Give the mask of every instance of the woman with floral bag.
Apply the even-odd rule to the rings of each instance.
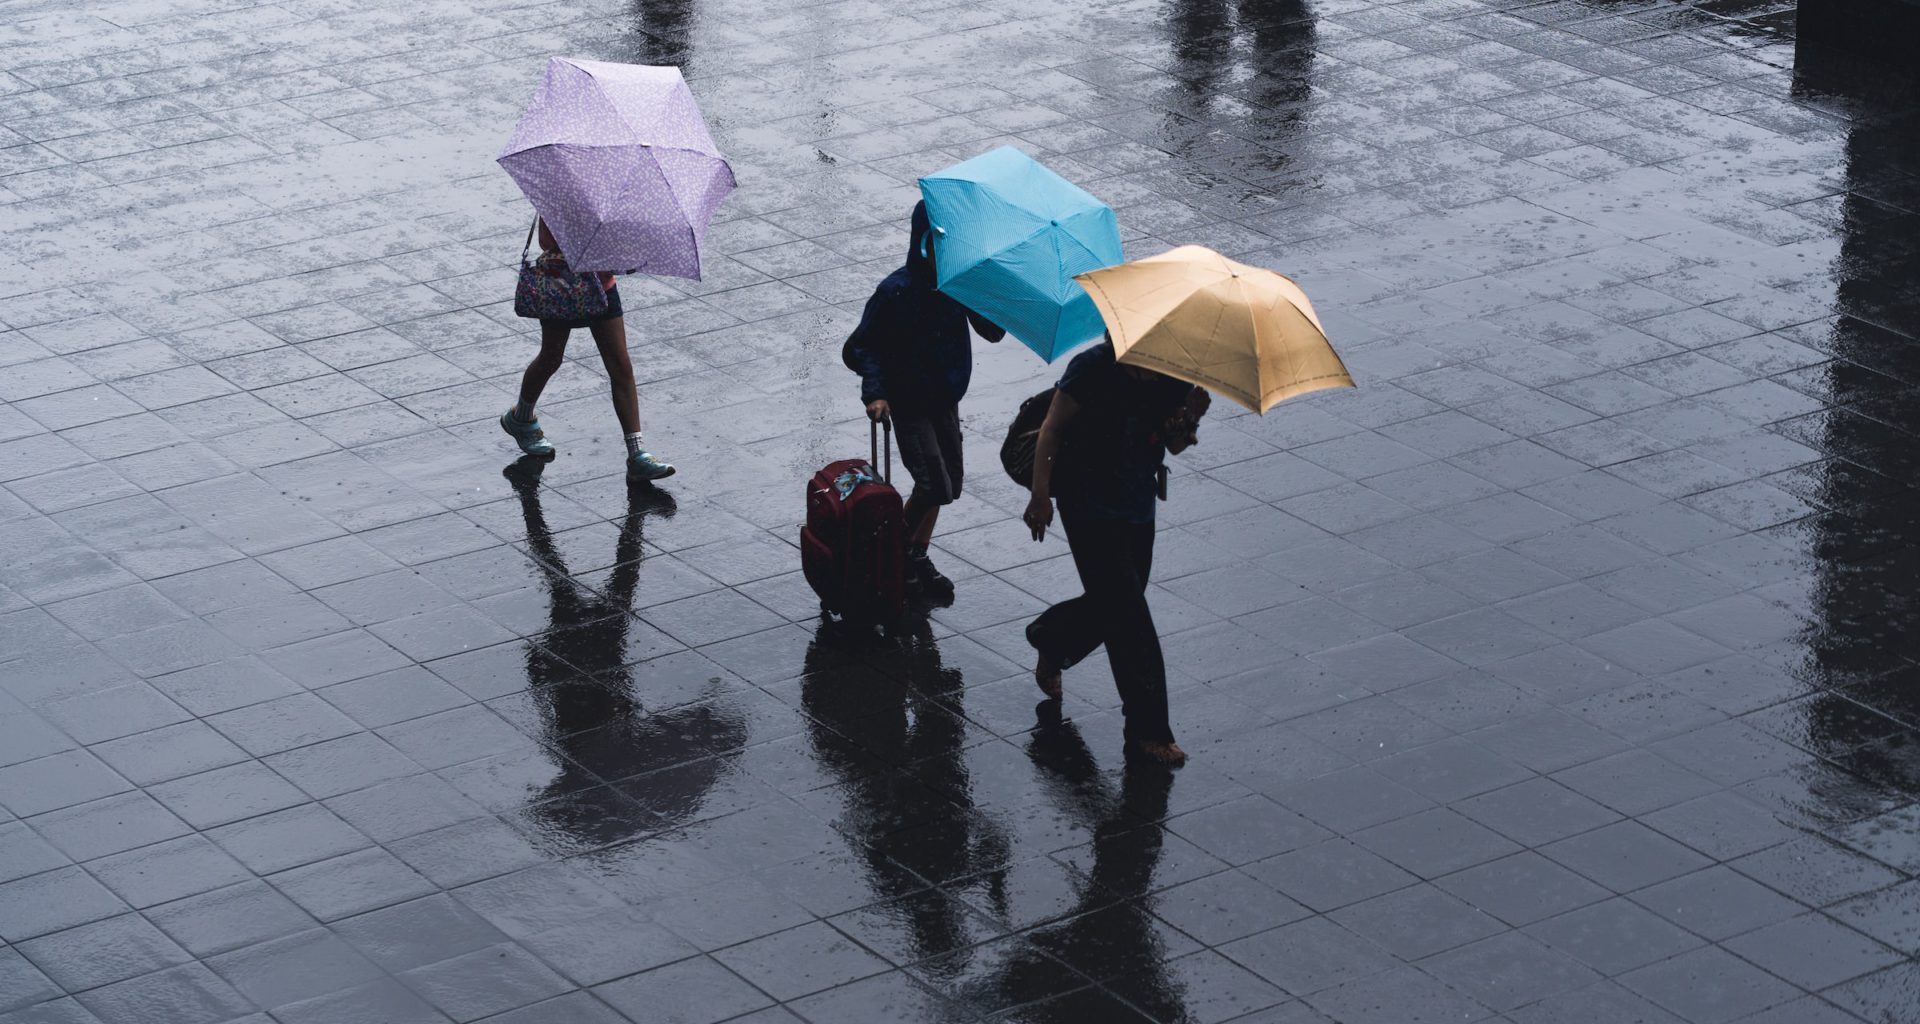
[[[614,409],[626,441],[628,480],[647,483],[673,475],[676,467],[657,459],[644,448],[635,380],[627,344],[623,313],[613,273],[577,274],[569,269],[554,237],[538,217],[523,248],[521,272],[515,299],[516,314],[540,320],[541,348],[524,372],[517,403],[500,417],[500,425],[527,454],[550,458],[556,453],[535,415],[535,405],[549,379],[561,367],[572,329],[586,327],[595,342],[608,375]],[[528,262],[525,254],[537,232],[542,252],[536,261]]]

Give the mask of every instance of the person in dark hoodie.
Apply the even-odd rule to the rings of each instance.
[[[990,342],[998,342],[1006,332],[936,289],[934,233],[923,201],[912,211],[910,247],[905,265],[882,280],[865,307],[862,319],[843,347],[843,362],[862,377],[862,399],[870,419],[891,421],[902,461],[915,483],[905,507],[908,535],[908,583],[950,596],[953,584],[933,566],[927,553],[941,506],[952,503],[961,493],[963,474],[962,441],[958,405],[968,388],[973,362],[969,324]]]

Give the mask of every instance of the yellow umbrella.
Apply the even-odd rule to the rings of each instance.
[[[1200,385],[1262,414],[1283,399],[1312,391],[1356,386],[1340,358],[1331,346],[1306,295],[1293,281],[1273,271],[1241,264],[1202,246],[1183,246],[1155,256],[1079,275],[1075,279],[1088,291],[1107,326],[1119,360]]]

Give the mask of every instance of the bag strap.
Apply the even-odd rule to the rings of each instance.
[[[530,250],[532,240],[540,222],[540,218],[537,213],[530,226],[526,240],[523,244],[522,261],[525,262],[527,255]]]

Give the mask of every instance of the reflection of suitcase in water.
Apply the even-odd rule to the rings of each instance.
[[[886,623],[898,617],[905,609],[905,550],[906,532],[902,499],[890,483],[891,457],[891,426],[887,424],[885,472],[875,468],[881,454],[880,424],[872,425],[872,459],[835,461],[816,473],[807,486],[807,521],[801,532],[802,565],[805,577],[821,599],[823,610],[856,621]]]

